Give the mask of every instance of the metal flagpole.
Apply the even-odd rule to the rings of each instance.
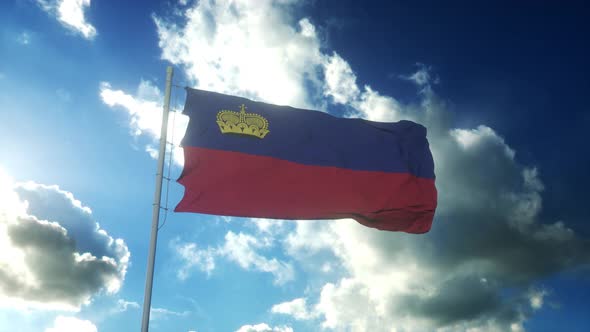
[[[161,194],[162,190],[163,172],[167,139],[167,131],[171,89],[173,73],[173,67],[168,65],[167,70],[165,93],[162,121],[158,163],[157,165],[156,184],[152,214],[152,220],[151,233],[148,257],[144,298],[143,309],[142,323],[141,332],[148,332],[151,304],[151,300],[156,249],[159,222]]]

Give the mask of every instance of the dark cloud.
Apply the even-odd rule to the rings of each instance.
[[[503,302],[496,288],[484,279],[476,278],[472,276],[449,279],[439,285],[438,292],[429,296],[409,296],[403,299],[402,301],[408,314],[422,316],[435,321],[439,326],[448,325],[460,321],[466,321],[479,319],[482,312],[493,313],[493,317],[501,313],[507,321],[513,321],[518,317],[518,312]]]
[[[76,249],[81,252],[88,252],[98,257],[106,256],[115,257],[117,248],[112,242],[112,238],[99,232],[100,227],[93,219],[89,208],[84,206],[72,196],[72,194],[61,190],[56,186],[48,186],[31,183],[27,183],[16,186],[15,190],[22,201],[28,202],[27,212],[31,215],[43,220],[58,221],[60,225],[66,229],[70,238],[74,241]]]
[[[19,200],[26,203],[26,213],[10,213],[9,207],[3,206],[4,211],[0,211],[0,222],[4,227],[11,250],[22,253],[22,257],[14,257],[0,264],[0,295],[33,305],[50,308],[77,309],[99,291],[114,292],[118,291],[124,279],[129,259],[129,252],[123,240],[112,238],[93,221],[90,209],[85,207],[68,192],[61,190],[56,186],[47,186],[31,183],[17,185],[12,193]]]
[[[427,296],[417,293],[390,300],[393,306],[406,309],[408,314],[431,319],[436,327],[449,326],[462,330],[467,329],[459,326],[483,326],[492,321],[495,327],[510,329],[511,324],[526,319],[533,311],[529,302],[530,289],[551,275],[579,267],[587,267],[590,262],[590,243],[560,222],[542,222],[540,215],[542,204],[541,194],[543,187],[535,169],[528,169],[518,164],[514,153],[494,131],[486,127],[466,131],[440,131],[429,139],[438,157],[437,183],[440,201],[434,226],[430,233],[418,237],[402,234],[374,233],[368,240],[386,265],[390,267],[396,262],[396,258],[405,255],[414,263],[433,273],[434,277],[426,279],[432,292]],[[504,296],[508,289],[511,296]]]
[[[463,266],[470,265],[479,265],[479,272],[483,275],[496,278],[511,286],[518,284],[526,284],[560,271],[590,263],[590,246],[587,239],[581,239],[572,232],[568,232],[561,224],[547,225],[531,225],[522,230],[515,228],[505,219],[493,219],[486,216],[480,216],[472,214],[459,215],[464,219],[447,220],[449,229],[445,231],[443,235],[433,234],[433,237],[440,236],[436,241],[438,249],[435,254],[428,257],[430,263],[446,270],[459,269]]]

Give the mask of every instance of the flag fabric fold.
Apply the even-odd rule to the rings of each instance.
[[[352,218],[366,226],[383,230],[422,233],[430,230],[437,203],[433,160],[426,137],[426,128],[410,121],[388,123],[374,122],[361,119],[337,118],[326,113],[258,102],[239,97],[188,88],[184,112],[190,119],[182,145],[186,162],[178,182],[185,187],[185,194],[174,211],[245,217],[285,219],[331,219]]]

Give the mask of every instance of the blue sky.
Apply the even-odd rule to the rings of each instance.
[[[272,221],[170,213],[159,235],[151,326],[153,331],[585,331],[590,324],[588,317],[590,238],[586,205],[590,159],[583,151],[590,122],[586,96],[588,89],[587,11],[581,2],[499,2],[489,3],[421,1],[412,4],[344,1],[156,1],[128,2],[77,0],[11,0],[0,3],[0,140],[3,151],[0,161],[0,331],[116,331],[139,330],[156,163],[152,153],[157,144],[166,65],[175,66],[175,83],[274,103],[381,121],[413,120],[426,125],[435,161],[440,203],[431,232],[421,235],[381,232],[347,221]],[[175,143],[181,139],[187,119],[178,113],[172,121]],[[176,179],[182,166],[181,148],[176,147],[171,158],[171,176]],[[173,207],[182,195],[182,187],[171,181],[168,204]],[[175,87],[172,97],[174,110],[181,110],[185,91]]]

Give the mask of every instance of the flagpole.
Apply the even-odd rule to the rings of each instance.
[[[168,65],[167,70],[165,93],[162,121],[160,142],[159,149],[154,200],[152,214],[152,221],[150,241],[146,275],[146,279],[143,308],[142,325],[141,332],[148,332],[151,303],[154,270],[158,229],[159,224],[160,206],[163,177],[163,172],[167,139],[167,131],[171,89],[173,73],[173,67]]]

